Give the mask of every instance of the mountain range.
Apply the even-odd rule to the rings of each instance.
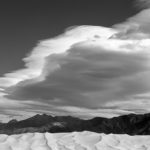
[[[0,123],[0,134],[6,134],[8,135],[26,133],[32,133],[36,132],[43,133],[47,132],[51,133],[68,132],[73,132],[77,131],[78,132],[85,131],[89,131],[99,133],[111,134],[109,133],[118,134],[139,135],[150,135],[150,113],[146,113],[148,114],[131,114],[119,116],[118,117],[108,118],[96,117],[92,119],[86,120],[81,119],[69,116],[55,116],[55,117],[48,115],[44,114],[40,115],[38,114],[30,118],[24,120],[18,121],[14,119],[10,121],[7,123]]]

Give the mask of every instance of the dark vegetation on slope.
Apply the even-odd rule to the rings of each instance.
[[[76,118],[69,116],[59,116],[53,117],[45,114],[41,115],[36,115],[30,118],[23,120],[19,121],[15,120],[12,120],[7,123],[0,123],[0,134],[6,134],[10,135],[13,134],[17,134],[31,132],[42,132],[40,133],[47,132],[56,133],[63,132],[84,131],[86,130],[89,131],[100,133],[111,134],[109,133],[119,134],[140,135],[150,135],[150,113],[148,114],[138,114],[140,115],[133,114],[125,115],[108,119],[108,118],[97,117],[89,120],[81,120],[83,119]]]

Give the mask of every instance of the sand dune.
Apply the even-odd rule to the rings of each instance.
[[[150,150],[150,136],[137,136],[121,135],[109,134],[109,135],[90,132],[84,131],[86,132],[82,132],[62,133],[57,133],[53,134],[49,133],[30,133],[7,136],[9,135],[0,134],[0,150]]]

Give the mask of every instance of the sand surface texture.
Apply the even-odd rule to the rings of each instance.
[[[12,135],[10,136],[1,134],[0,137],[0,150],[150,150],[150,136],[138,136],[120,135],[108,134],[110,135],[100,134],[91,132],[87,132],[85,131],[83,132],[62,133],[57,133],[53,134],[49,133],[29,133],[16,135]]]

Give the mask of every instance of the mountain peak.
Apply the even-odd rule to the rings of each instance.
[[[45,114],[38,114],[30,118],[23,120],[19,121],[15,120],[11,120],[11,121],[5,124],[3,123],[0,124],[0,133],[5,134],[14,134],[30,132],[50,132],[54,133],[63,132],[84,131],[88,131],[100,133],[104,133],[108,134],[110,133],[119,134],[140,135],[150,135],[150,113],[148,114],[130,114],[112,118],[108,118],[96,117],[92,119],[88,120],[84,120],[70,116],[52,116]]]

